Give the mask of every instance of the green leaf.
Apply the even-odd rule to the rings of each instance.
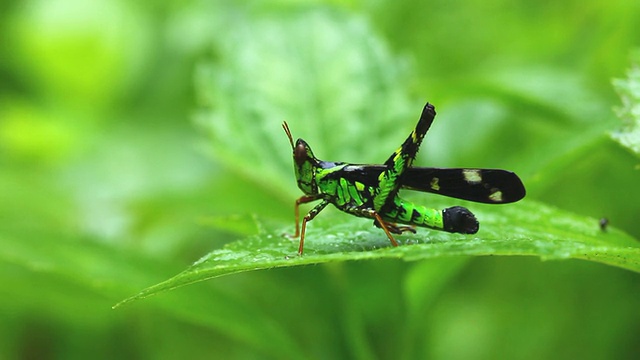
[[[228,35],[216,39],[217,58],[198,67],[196,79],[201,108],[195,120],[210,138],[207,144],[213,157],[231,170],[251,180],[273,193],[287,197],[291,190],[291,148],[280,125],[286,119],[295,137],[304,137],[325,160],[371,162],[386,158],[410,130],[424,103],[422,99],[412,104],[405,89],[408,80],[405,61],[392,55],[363,18],[315,9],[255,18],[248,15],[235,17],[223,32]],[[376,138],[377,147],[371,147],[367,139]],[[396,125],[401,121],[407,124],[405,128]]]
[[[308,224],[305,242],[305,252],[303,256],[296,256],[297,243],[282,236],[283,232],[293,230],[293,224],[259,224],[260,234],[227,245],[221,249],[212,251],[183,272],[168,280],[148,288],[116,305],[116,306],[192,283],[239,272],[353,260],[395,258],[410,261],[458,256],[516,255],[537,256],[543,260],[584,259],[640,272],[640,243],[628,235],[611,227],[604,230],[600,228],[598,220],[579,216],[532,201],[524,201],[516,205],[493,207],[478,205],[474,208],[481,222],[481,229],[477,235],[464,235],[419,229],[417,234],[397,237],[402,246],[392,248],[383,232],[372,226],[371,221],[348,216],[337,212],[326,211]]]
[[[622,101],[622,106],[616,109],[618,117],[623,120],[623,128],[611,134],[612,138],[640,157],[640,52],[636,52],[631,68],[628,70],[626,79],[616,79],[612,82]]]

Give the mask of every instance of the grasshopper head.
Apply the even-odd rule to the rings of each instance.
[[[298,186],[305,194],[309,195],[318,194],[317,185],[315,179],[315,168],[319,166],[319,161],[314,155],[310,147],[303,139],[299,139],[294,143],[291,133],[286,122],[283,122],[283,129],[288,137],[293,151],[294,169]]]

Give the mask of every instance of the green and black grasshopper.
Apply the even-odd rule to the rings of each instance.
[[[414,226],[426,227],[455,233],[474,234],[479,230],[479,224],[473,213],[461,206],[450,207],[442,210],[432,209],[403,200],[397,195],[400,189],[423,191],[481,203],[500,204],[515,202],[523,198],[526,192],[522,182],[514,172],[497,169],[436,168],[411,166],[421,143],[436,116],[435,107],[427,102],[414,131],[383,165],[365,165],[323,161],[316,158],[308,144],[302,138],[294,142],[287,123],[282,124],[289,139],[293,152],[294,168],[298,187],[306,194],[295,201],[296,236],[300,238],[298,254],[303,253],[306,224],[330,203],[342,211],[357,216],[373,219],[375,226],[382,228],[394,247],[398,245],[392,234],[400,234],[406,231],[415,232]],[[299,224],[299,205],[317,200],[321,201],[303,218],[301,228]],[[406,224],[412,226],[401,226],[396,224]]]

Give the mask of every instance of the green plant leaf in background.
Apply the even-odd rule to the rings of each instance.
[[[297,243],[283,237],[282,233],[292,228],[284,228],[280,225],[261,224],[261,233],[227,245],[222,249],[212,251],[183,272],[168,280],[151,287],[117,305],[192,283],[239,272],[352,260],[395,258],[410,261],[457,256],[518,255],[537,256],[544,260],[573,259],[584,259],[640,272],[640,244],[633,238],[616,229],[601,230],[596,219],[584,218],[531,201],[524,201],[518,205],[483,208],[480,213],[481,229],[477,236],[454,234],[419,229],[418,234],[398,238],[404,244],[394,249],[380,230],[372,227],[370,222],[341,214],[323,214],[310,223],[307,233],[306,251],[303,256],[295,256]]]
[[[621,98],[622,104],[617,110],[618,117],[623,120],[623,128],[611,134],[612,138],[640,157],[640,51],[636,51],[632,60],[631,68],[628,71],[626,79],[617,79],[613,81],[614,86]]]
[[[227,36],[215,40],[217,55],[210,63],[203,63],[199,68],[196,77],[202,108],[197,117],[197,121],[210,137],[211,154],[229,169],[248,178],[276,195],[289,197],[291,193],[292,173],[288,143],[280,125],[284,119],[290,124],[294,136],[304,131],[305,139],[316,146],[321,146],[323,156],[328,160],[358,159],[371,162],[387,156],[389,151],[397,146],[395,139],[404,137],[405,129],[397,126],[398,122],[415,117],[416,107],[411,105],[403,85],[407,83],[405,62],[393,57],[362,18],[317,9],[263,18],[234,17]],[[376,139],[376,146],[371,146],[365,139]],[[419,111],[423,99],[415,102]]]

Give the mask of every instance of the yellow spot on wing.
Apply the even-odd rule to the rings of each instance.
[[[436,190],[434,191],[439,191],[440,189],[439,182],[439,178],[435,177],[431,180],[430,185],[431,189]]]
[[[465,169],[461,172],[463,172],[463,176],[465,181],[469,183],[478,183],[482,182],[482,176],[479,170],[475,169]]]
[[[503,200],[503,195],[501,191],[497,190],[496,190],[489,195],[489,199],[495,202],[502,202]]]

